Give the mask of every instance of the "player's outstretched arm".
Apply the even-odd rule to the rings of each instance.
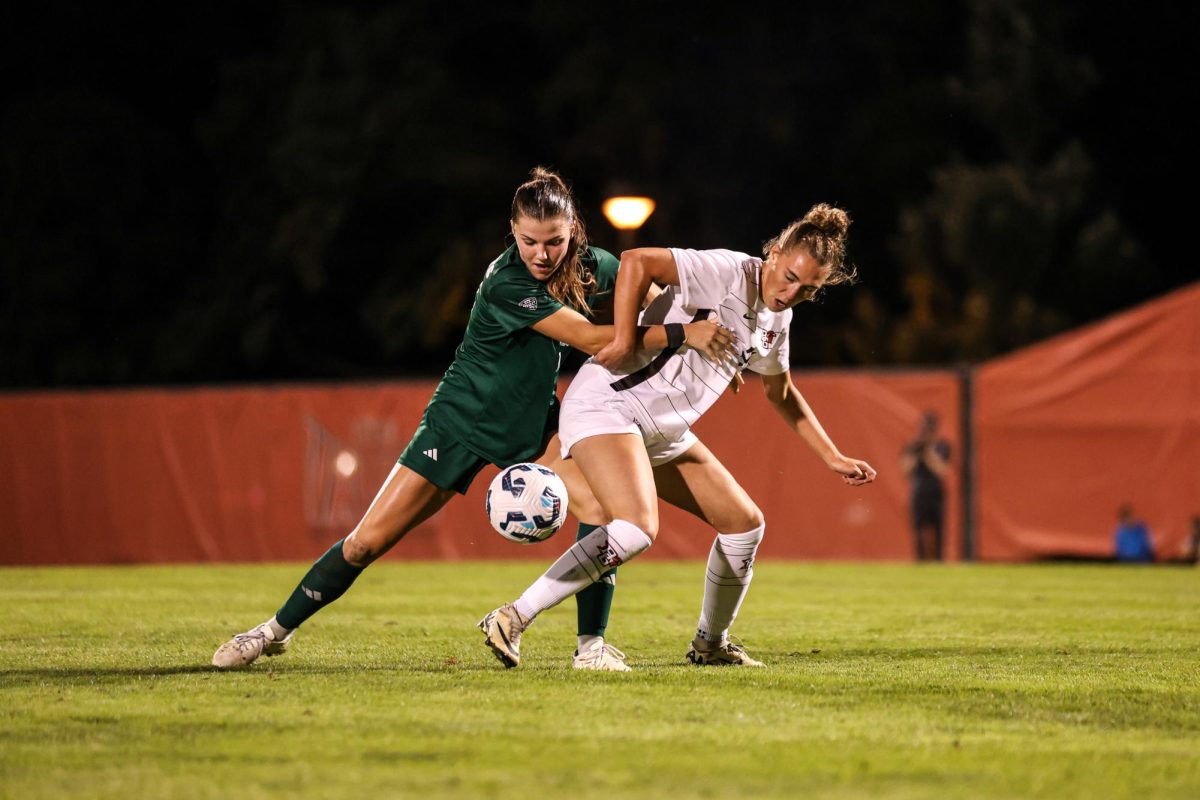
[[[830,469],[840,475],[845,483],[852,486],[864,485],[873,481],[877,472],[865,461],[844,456],[836,447],[793,382],[788,371],[777,375],[763,376],[762,381],[767,398],[789,427],[797,433],[822,459]]]
[[[590,355],[595,355],[614,339],[616,328],[612,325],[596,325],[575,310],[563,307],[532,325],[533,330],[556,341],[563,342]],[[688,345],[700,350],[714,360],[729,356],[736,350],[736,340],[713,319],[682,325],[682,333]],[[670,335],[665,325],[635,328],[635,346],[653,350],[666,348],[670,340]]]

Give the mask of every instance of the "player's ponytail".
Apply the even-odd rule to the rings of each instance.
[[[802,218],[793,222],[763,246],[764,256],[770,258],[772,251],[787,252],[799,246],[805,246],[817,262],[830,269],[830,274],[824,285],[831,285],[856,282],[857,272],[854,266],[846,263],[846,238],[851,219],[844,210],[827,204],[816,204]]]
[[[556,173],[539,165],[530,172],[530,179],[517,188],[512,205],[511,221],[515,224],[521,216],[540,221],[565,217],[570,227],[570,240],[566,257],[546,282],[547,291],[558,301],[585,314],[590,314],[586,297],[595,284],[595,277],[581,262],[588,245],[585,227],[578,213],[573,195],[564,180]]]

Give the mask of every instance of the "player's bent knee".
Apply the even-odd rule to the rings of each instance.
[[[354,566],[365,567],[382,555],[378,547],[371,547],[356,531],[345,538],[343,545],[343,556],[348,563]]]
[[[717,526],[719,531],[725,533],[737,533],[746,532],[763,527],[765,523],[765,519],[760,509],[756,505],[746,509],[724,521],[724,524]]]
[[[643,532],[652,540],[656,537],[659,529],[659,518],[656,507],[644,508],[639,509],[626,506],[627,507],[606,509],[601,512],[609,522],[616,520],[622,520],[636,527]]]
[[[347,562],[354,566],[365,567],[385,554],[403,535],[391,536],[383,536],[371,533],[362,528],[358,528],[343,541],[343,556]]]
[[[756,506],[749,517],[747,530],[754,528],[762,528],[765,524],[765,518],[760,509]]]
[[[634,515],[628,521],[639,528],[652,542],[656,539],[658,531],[658,521],[656,516],[652,518],[644,517],[640,519]]]
[[[351,533],[343,542],[343,556],[347,563],[356,566],[365,567],[379,556],[372,556],[371,550],[355,533]]]

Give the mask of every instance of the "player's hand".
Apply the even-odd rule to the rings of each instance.
[[[710,360],[716,363],[720,363],[735,356],[737,349],[737,343],[733,333],[715,320],[710,319],[697,322],[684,324],[685,344],[692,348],[701,352]]]
[[[614,339],[594,355],[594,359],[598,364],[615,373],[623,372],[632,361],[636,351],[636,342],[624,343]]]
[[[852,486],[860,486],[874,481],[876,477],[876,471],[867,462],[838,455],[827,464],[831,470],[840,475],[846,484]]]
[[[730,387],[735,395],[739,393],[741,387],[746,383],[741,373],[738,371],[730,382]]]

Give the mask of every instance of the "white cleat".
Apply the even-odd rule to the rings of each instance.
[[[624,663],[626,657],[624,653],[610,644],[605,643],[601,640],[597,640],[591,647],[581,652],[577,650],[574,656],[572,665],[574,669],[603,671],[628,672],[632,671],[630,667]]]
[[[512,604],[507,604],[487,614],[478,624],[485,636],[485,643],[507,669],[515,667],[520,663],[520,637],[531,622],[524,620]]]
[[[764,663],[750,657],[741,646],[731,643],[727,639],[720,642],[712,642],[696,637],[690,646],[686,656],[691,663],[697,665],[765,667]]]
[[[249,666],[261,656],[273,656],[281,654],[287,650],[296,630],[289,631],[284,638],[276,640],[274,631],[269,621],[261,624],[244,633],[238,634],[218,648],[212,659],[213,666],[220,670],[240,669]]]

